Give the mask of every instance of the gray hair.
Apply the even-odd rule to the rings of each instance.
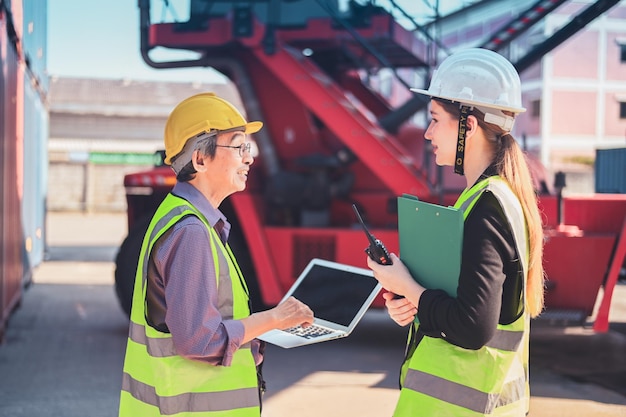
[[[207,132],[203,132],[188,140],[180,153],[173,158],[171,164],[173,171],[178,175],[185,166],[191,162],[193,152],[197,150],[203,150],[203,154],[214,154],[216,139],[218,132],[217,130]]]

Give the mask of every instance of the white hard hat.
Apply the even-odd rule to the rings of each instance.
[[[527,111],[522,105],[520,78],[514,67],[507,59],[495,52],[486,49],[476,48],[471,48],[456,52],[445,59],[434,73],[428,90],[413,88],[414,92],[475,107],[485,114],[485,122],[495,124],[509,132],[512,128],[514,118],[501,112],[508,111],[516,114]]]

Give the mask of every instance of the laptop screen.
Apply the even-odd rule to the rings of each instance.
[[[318,264],[314,264],[292,294],[296,298],[309,306],[317,318],[336,323],[348,327],[378,284],[377,280],[371,275],[371,271],[367,271],[367,274]]]

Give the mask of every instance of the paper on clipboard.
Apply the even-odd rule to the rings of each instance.
[[[452,296],[456,296],[457,285],[460,272],[464,222],[463,212],[453,207],[448,207],[421,201],[414,196],[406,194],[398,198],[398,218],[400,258],[417,281],[427,289],[442,289]]]

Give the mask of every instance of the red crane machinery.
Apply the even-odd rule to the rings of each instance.
[[[248,119],[262,120],[266,126],[254,136],[259,153],[249,176],[247,189],[228,198],[220,207],[235,225],[230,241],[247,279],[258,296],[253,302],[254,309],[277,303],[310,259],[316,257],[363,267],[366,241],[351,207],[355,202],[371,230],[391,251],[398,252],[396,198],[404,193],[418,195],[422,200],[452,205],[463,186],[462,179],[445,170],[437,170],[422,138],[424,132],[408,120],[424,103],[407,92],[399,98],[406,102],[398,106],[369,85],[367,75],[382,68],[390,70],[397,83],[407,85],[400,75],[417,69],[429,70],[427,42],[399,24],[391,13],[372,2],[348,2],[346,10],[339,10],[338,3],[328,0],[273,0],[246,2],[190,0],[188,21],[153,23],[150,18],[150,0],[140,0],[141,51],[146,63],[156,68],[211,67],[228,77],[236,85]],[[588,198],[562,198],[556,195],[542,195],[540,203],[546,216],[546,270],[552,287],[547,294],[547,313],[562,314],[582,320],[590,316],[600,287],[605,284],[605,298],[610,305],[610,286],[615,284],[626,248],[624,223],[626,196],[592,196]],[[168,167],[156,167],[149,171],[127,175],[124,182],[127,192],[129,233],[116,258],[116,286],[122,307],[128,312],[138,252],[149,217],[176,180]],[[542,13],[528,14],[499,31],[485,46],[497,49],[548,12],[548,7]],[[187,60],[156,62],[149,53],[158,47],[195,52],[197,57]],[[526,62],[537,61],[544,53],[530,52]],[[563,2],[537,2],[550,4],[550,11]],[[576,254],[588,253],[584,260]],[[608,8],[610,2],[597,2]]]

